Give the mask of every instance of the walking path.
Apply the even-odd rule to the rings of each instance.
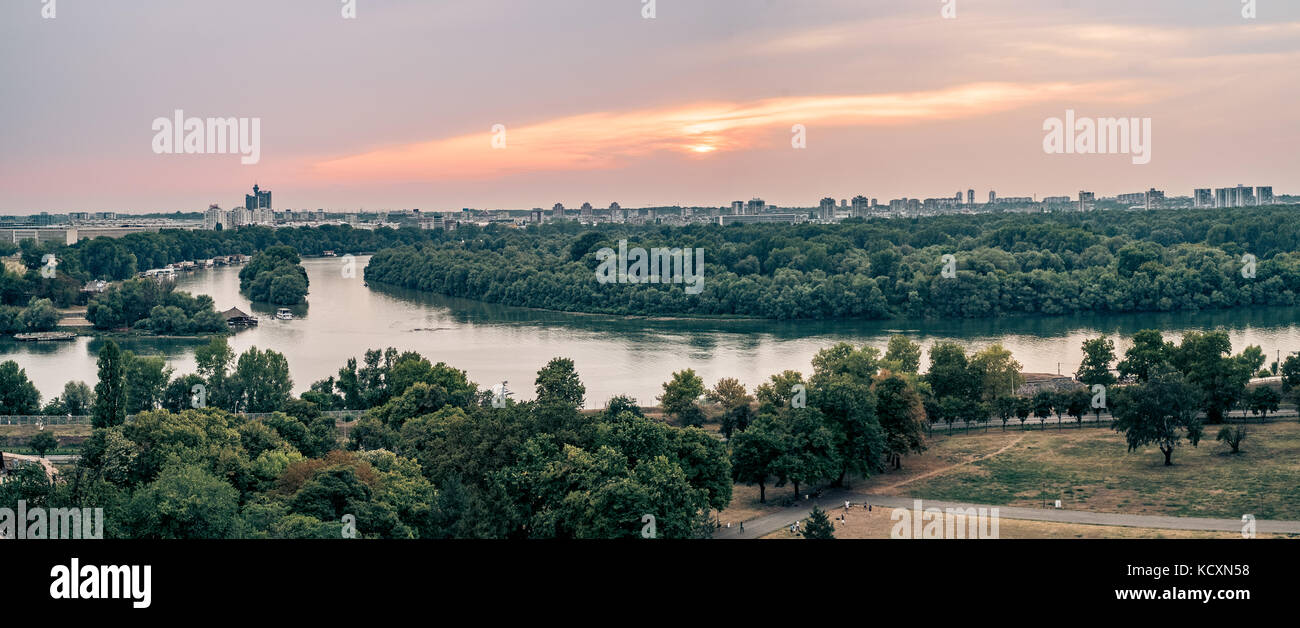
[[[1037,521],[1163,529],[1241,532],[1242,520],[1158,515],[1144,515],[1003,506],[934,500],[922,500],[922,508],[957,509],[977,508],[998,509],[1001,518]],[[759,538],[807,518],[815,505],[830,513],[842,508],[846,500],[859,509],[866,503],[874,507],[899,508],[913,508],[917,499],[910,497],[883,495],[859,492],[847,489],[825,491],[820,498],[808,498],[803,504],[745,521],[743,533],[738,525],[717,530],[712,537],[719,539],[744,539]],[[882,490],[893,489],[1001,454],[1021,442],[1023,436],[993,453],[973,457],[965,461],[935,470],[877,489]],[[1256,520],[1256,533],[1300,534],[1300,521],[1278,520]]]
[[[1243,529],[1241,519],[1223,519],[1158,515],[1142,515],[1002,506],[933,500],[920,500],[923,508],[956,509],[980,508],[997,509],[1001,518],[1049,522],[1180,530],[1239,532]],[[859,509],[865,503],[877,507],[912,509],[917,501],[909,497],[874,495],[844,491],[826,495],[817,500],[809,500],[809,505],[785,510],[746,521],[744,534],[736,527],[719,529],[713,538],[724,539],[758,538],[807,518],[814,503],[829,513],[842,508],[845,501],[849,501]],[[1278,520],[1256,520],[1256,533],[1300,534],[1300,521]]]

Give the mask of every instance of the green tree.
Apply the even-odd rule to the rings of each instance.
[[[1194,446],[1198,444],[1202,434],[1202,427],[1198,418],[1199,406],[1195,387],[1180,373],[1166,369],[1149,372],[1147,382],[1121,388],[1116,391],[1113,430],[1124,432],[1130,453],[1149,444],[1156,444],[1163,455],[1166,466],[1172,465],[1172,452],[1183,437],[1187,438]]]
[[[59,315],[50,299],[41,299],[33,298],[27,307],[23,310],[19,320],[25,331],[32,332],[41,332],[53,330],[58,326]]]
[[[800,496],[800,487],[833,478],[841,468],[835,434],[827,424],[827,420],[818,409],[810,408],[790,409],[778,423],[783,434],[782,441],[785,447],[773,465],[774,474],[778,477],[777,487],[790,483],[796,499]]]
[[[134,495],[124,511],[124,522],[131,538],[146,539],[219,539],[232,537],[237,530],[239,491],[224,480],[197,466],[173,466],[164,469],[157,479]]]
[[[1031,398],[1024,396],[1015,396],[1015,415],[1020,422],[1023,430],[1024,424],[1033,411],[1034,404]]]
[[[961,399],[977,398],[982,396],[980,374],[972,372],[964,349],[958,343],[945,342],[934,345],[930,352],[930,368],[924,379],[931,387],[934,397],[941,400],[946,397],[955,397]]]
[[[36,452],[38,456],[45,457],[48,452],[57,448],[59,444],[57,438],[51,433],[47,431],[40,431],[28,441],[28,445]]]
[[[85,382],[78,381],[74,382],[70,381],[65,384],[63,391],[62,398],[66,413],[76,416],[86,415],[90,413],[94,402],[94,392]]]
[[[1118,363],[1118,368],[1121,378],[1134,378],[1141,383],[1147,381],[1152,371],[1169,362],[1174,349],[1173,343],[1165,343],[1160,332],[1156,330],[1143,330],[1136,333],[1133,338],[1134,344],[1125,352],[1125,358]]]
[[[1232,454],[1236,454],[1241,453],[1239,449],[1241,444],[1247,437],[1247,429],[1243,426],[1225,426],[1221,428],[1216,437],[1216,441],[1225,442],[1229,445]]]
[[[127,404],[126,357],[112,340],[105,342],[98,355],[98,382],[95,388],[95,400],[93,408],[93,427],[104,428],[120,425],[125,421]]]
[[[825,511],[822,510],[815,504],[803,528],[803,537],[806,539],[834,539],[834,527]]]
[[[1000,396],[994,400],[993,405],[994,411],[1001,420],[1004,432],[1008,421],[1017,415],[1017,398],[1013,396]]]
[[[291,398],[292,384],[287,360],[283,354],[270,350],[260,351],[255,345],[239,356],[232,379],[232,385],[237,406],[240,411],[260,413],[271,412],[282,409]]]
[[[128,350],[122,355],[125,368],[126,390],[126,414],[133,414],[161,407],[172,370],[162,357],[150,356],[137,356]]]
[[[1012,394],[1025,382],[1021,374],[1022,366],[1001,344],[994,344],[972,356],[969,365],[970,376],[978,383],[981,393],[981,399],[990,402],[998,396]]]
[[[896,470],[901,468],[902,457],[910,453],[920,453],[926,449],[924,433],[925,410],[919,393],[902,376],[890,375],[877,380],[874,385],[876,404],[875,414],[884,433],[886,459]]]
[[[34,415],[40,413],[40,395],[34,385],[28,379],[25,371],[15,361],[6,361],[0,364],[0,415]]]
[[[1280,370],[1282,379],[1281,386],[1283,395],[1287,395],[1291,397],[1296,404],[1300,407],[1300,353],[1296,353],[1288,356],[1282,363]]]
[[[1094,385],[1112,386],[1116,381],[1116,377],[1110,370],[1112,364],[1116,359],[1114,342],[1105,336],[1099,338],[1084,340],[1082,347],[1084,357],[1076,374],[1076,379],[1090,387]]]
[[[585,404],[585,387],[578,377],[573,360],[566,358],[557,357],[552,359],[546,366],[539,371],[535,381],[538,403],[554,403],[574,408],[582,408]]]
[[[1091,404],[1092,394],[1085,388],[1074,388],[1062,393],[1062,399],[1066,414],[1075,418],[1077,426],[1078,424],[1081,428],[1082,416],[1086,414]]]
[[[703,381],[691,368],[672,373],[672,379],[662,384],[663,393],[658,399],[666,414],[687,426],[697,426],[702,424],[703,415],[698,411],[697,400],[703,395],[705,390]]]
[[[1249,357],[1230,356],[1231,344],[1227,332],[1219,331],[1202,333],[1193,331],[1185,334],[1182,344],[1172,351],[1171,363],[1187,377],[1187,381],[1199,389],[1201,402],[1209,423],[1214,424],[1222,423],[1224,415],[1240,401],[1245,393],[1246,385],[1257,368]]]
[[[1280,406],[1281,396],[1278,392],[1269,386],[1265,385],[1260,385],[1250,392],[1247,397],[1247,407],[1250,412],[1256,416],[1263,415],[1263,419],[1267,421],[1269,413],[1277,412]]]
[[[919,369],[922,349],[920,344],[913,342],[903,335],[895,335],[890,337],[884,358],[884,362],[889,365],[891,369],[904,373],[917,373]]]
[[[1044,430],[1046,423],[1046,418],[1052,415],[1056,407],[1057,397],[1053,391],[1044,389],[1036,392],[1032,399],[1032,404],[1033,414],[1040,419]]]
[[[738,482],[758,486],[760,490],[760,503],[765,503],[765,491],[768,479],[775,475],[774,466],[786,447],[785,436],[772,415],[760,415],[747,429],[737,434],[730,442],[733,478]]]

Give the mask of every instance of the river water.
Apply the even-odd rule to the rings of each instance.
[[[693,367],[710,387],[719,377],[736,377],[751,388],[786,368],[809,373],[811,358],[819,349],[841,340],[884,348],[891,333],[903,333],[927,347],[938,341],[955,340],[975,350],[998,341],[1011,350],[1027,372],[1072,374],[1080,362],[1082,340],[1104,333],[1116,338],[1120,355],[1129,342],[1117,337],[1148,328],[1161,329],[1173,340],[1186,330],[1227,329],[1236,352],[1248,344],[1261,344],[1271,363],[1278,353],[1300,350],[1299,307],[1189,313],[1017,318],[964,321],[859,321],[811,322],[646,320],[526,310],[364,284],[362,269],[369,258],[360,257],[350,278],[342,258],[304,260],[311,283],[308,305],[297,308],[295,321],[274,320],[274,307],[254,306],[238,291],[238,267],[202,270],[178,278],[178,289],[213,296],[219,311],[235,306],[261,317],[261,325],[235,334],[229,341],[237,353],[253,346],[286,354],[297,393],[306,390],[313,381],[335,374],[350,356],[360,358],[366,349],[394,346],[464,370],[483,388],[505,380],[517,399],[532,399],[536,371],[556,355],[573,359],[586,386],[588,407],[601,407],[610,396],[628,393],[645,405],[652,404],[673,371]],[[69,343],[22,343],[0,338],[0,360],[16,360],[41,391],[43,402],[59,392],[69,379],[95,383],[98,339],[81,337]],[[119,345],[138,354],[163,355],[177,374],[194,372],[194,349],[201,339],[118,338]]]

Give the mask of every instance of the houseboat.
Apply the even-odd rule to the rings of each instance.
[[[257,318],[250,315],[237,308],[231,308],[231,309],[221,313],[229,327],[236,328],[250,327],[257,326],[259,322]]]
[[[281,320],[293,320],[294,316],[292,312],[289,308],[279,308],[275,314],[275,318]]]

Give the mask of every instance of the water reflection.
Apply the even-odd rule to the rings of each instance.
[[[346,277],[338,259],[305,260],[311,285],[307,306],[294,307],[295,321],[275,320],[275,306],[249,303],[238,291],[238,268],[216,268],[181,276],[178,288],[212,296],[219,311],[235,306],[261,317],[261,325],[238,333],[229,340],[236,353],[255,345],[287,354],[297,392],[305,391],[313,381],[336,374],[349,357],[360,357],[366,349],[391,346],[415,351],[465,370],[482,386],[508,379],[519,398],[531,398],[536,371],[555,355],[573,358],[587,387],[588,406],[600,406],[612,395],[628,393],[649,404],[662,390],[660,384],[681,368],[694,368],[710,385],[722,377],[736,377],[752,387],[784,369],[808,370],[815,351],[839,340],[884,348],[890,334],[904,333],[928,347],[936,341],[957,340],[975,349],[999,341],[1031,372],[1069,373],[1079,365],[1082,340],[1104,333],[1118,338],[1146,328],[1163,329],[1171,339],[1190,329],[1227,329],[1236,351],[1248,344],[1260,344],[1272,361],[1278,351],[1300,350],[1300,331],[1295,322],[1300,308],[1265,308],[1229,311],[932,321],[787,321],[633,318],[540,311],[489,304],[377,285],[364,286],[361,272]],[[96,381],[95,356],[104,341],[82,337],[70,343],[26,343],[0,339],[0,359],[15,359],[25,368],[46,399],[59,393],[67,380]],[[131,352],[164,356],[177,374],[194,372],[193,350],[204,340],[119,337],[114,339]],[[362,268],[369,259],[356,259]]]

